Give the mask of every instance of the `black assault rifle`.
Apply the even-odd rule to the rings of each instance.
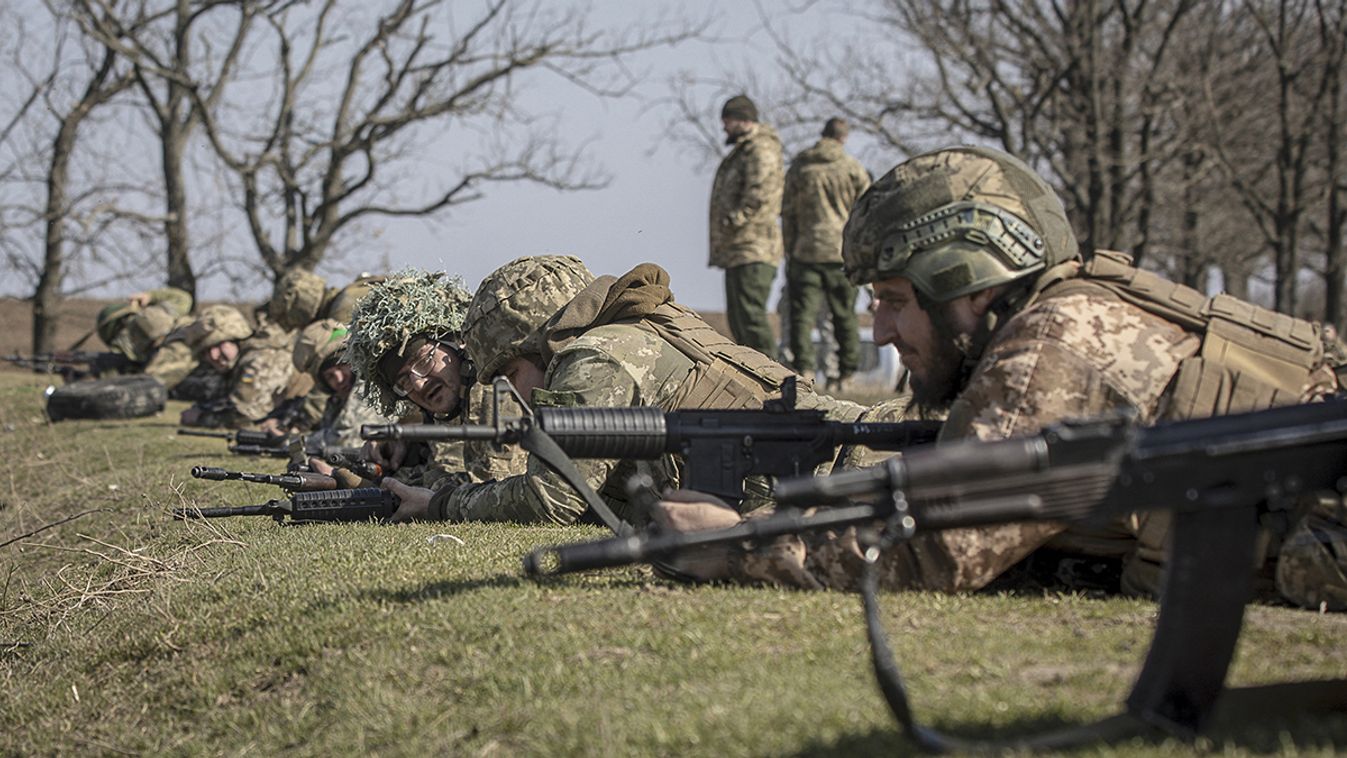
[[[815,505],[865,495],[880,496],[880,504],[850,504],[805,515],[793,509],[725,529],[693,533],[638,535],[539,549],[525,557],[525,572],[539,575],[658,560],[708,545],[761,541],[780,535],[857,526],[867,548],[862,590],[875,667],[882,691],[897,719],[918,743],[931,750],[964,749],[971,745],[916,724],[878,618],[874,564],[883,549],[918,532],[1026,521],[1104,521],[1141,509],[1162,508],[1174,510],[1162,603],[1152,646],[1122,715],[1042,739],[991,747],[1054,748],[1135,734],[1143,725],[1159,725],[1181,734],[1192,734],[1208,721],[1222,689],[1251,590],[1254,547],[1260,526],[1276,527],[1291,524],[1306,493],[1347,491],[1347,400],[1332,401],[1141,428],[1125,421],[1062,423],[1029,437],[991,442],[969,441],[911,451],[875,467],[780,483],[774,491],[779,504]],[[1249,689],[1224,692],[1223,703],[1231,708],[1347,709],[1347,682],[1335,680],[1269,686],[1273,698],[1251,698]]]
[[[87,378],[100,378],[105,375],[138,372],[143,365],[115,352],[63,351],[59,352],[30,355],[11,354],[0,357],[0,359],[24,368],[30,369],[36,373],[60,374],[67,383]]]
[[[195,478],[217,481],[235,480],[254,483],[275,485],[289,492],[302,492],[335,490],[341,488],[334,477],[307,471],[293,471],[278,475],[259,473],[232,471],[217,467],[195,466],[191,470],[191,475]]]
[[[321,491],[294,491],[288,498],[274,499],[258,505],[212,508],[175,508],[172,517],[180,519],[243,516],[269,516],[282,523],[288,516],[292,523],[331,522],[355,522],[388,519],[396,511],[399,501],[391,492],[375,487]]]
[[[292,437],[285,435],[274,435],[264,431],[244,430],[231,431],[185,428],[180,428],[176,431],[179,435],[217,438],[226,440],[229,444],[229,452],[240,455],[246,455],[276,457],[291,457]]]
[[[743,480],[750,475],[799,476],[812,472],[818,465],[833,460],[838,445],[863,445],[874,449],[895,451],[935,441],[940,422],[855,423],[826,420],[824,411],[795,409],[795,382],[789,379],[782,387],[782,398],[767,401],[762,409],[709,409],[665,411],[657,407],[589,408],[540,408],[520,417],[502,417],[497,411],[492,425],[461,425],[395,424],[362,426],[362,437],[374,440],[484,440],[496,443],[518,443],[535,427],[572,458],[657,459],[669,453],[682,456],[686,465],[683,486],[737,502],[744,497]]]

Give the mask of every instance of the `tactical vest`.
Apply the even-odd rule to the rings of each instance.
[[[1223,294],[1208,297],[1197,290],[1132,266],[1129,255],[1101,249],[1084,264],[1065,263],[1049,271],[1037,283],[1029,301],[1086,293],[1105,293],[1200,336],[1201,346],[1194,355],[1181,361],[1169,381],[1156,415],[1156,421],[1192,419],[1257,410],[1318,399],[1337,390],[1336,376],[1325,360],[1325,335],[1317,324],[1287,316]],[[1122,586],[1127,594],[1158,594],[1171,519],[1169,511],[1151,511],[1131,523],[1130,530],[1136,545],[1123,565]],[[1263,531],[1256,551],[1261,563],[1277,554],[1278,541],[1270,531]],[[1057,541],[1068,549],[1091,553],[1079,535],[1066,534]]]
[[[693,362],[694,367],[673,398],[669,408],[760,408],[765,401],[775,396],[783,382],[792,372],[756,350],[739,344],[718,332],[693,311],[676,303],[663,303],[635,324],[648,329],[673,346]],[[808,390],[812,385],[806,380],[800,379],[801,387]]]
[[[1320,325],[1278,313],[1224,294],[1209,297],[1192,288],[1131,266],[1130,256],[1112,251],[1099,251],[1073,275],[1068,268],[1049,273],[1036,285],[1035,300],[1104,290],[1119,299],[1201,336],[1201,350],[1179,364],[1159,413],[1159,419],[1178,420],[1249,411],[1319,399],[1337,390],[1337,378],[1325,358],[1325,336]]]

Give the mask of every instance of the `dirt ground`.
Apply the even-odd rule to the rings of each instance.
[[[32,306],[27,301],[10,297],[0,297],[0,354],[30,353],[32,345]],[[110,301],[87,299],[70,299],[63,302],[57,333],[56,345],[63,350],[69,348],[93,328],[99,310]],[[95,334],[81,345],[82,350],[101,351],[107,348]]]

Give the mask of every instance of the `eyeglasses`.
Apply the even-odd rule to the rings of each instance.
[[[415,388],[416,382],[429,376],[435,368],[437,356],[442,350],[447,354],[451,348],[444,343],[438,342],[432,344],[408,366],[406,372],[400,374],[393,383],[393,392],[399,397],[407,397]]]

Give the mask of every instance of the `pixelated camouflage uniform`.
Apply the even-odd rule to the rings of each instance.
[[[951,407],[941,437],[992,440],[1033,433],[1049,423],[1066,418],[1097,417],[1128,409],[1143,423],[1199,417],[1321,399],[1337,389],[1337,380],[1324,355],[1339,348],[1318,327],[1223,296],[1213,298],[1130,267],[1119,254],[1099,253],[1083,268],[1079,260],[1068,260],[1042,273],[1009,318],[995,327],[967,383]],[[1059,524],[1025,523],[924,533],[885,552],[879,567],[883,586],[951,591],[978,589],[1049,540],[1079,547],[1097,534],[1078,541]],[[1320,502],[1280,546],[1273,539],[1268,551],[1278,592],[1299,605],[1347,609],[1347,523],[1339,500]],[[786,539],[736,558],[730,575],[741,580],[818,588],[855,589],[862,558],[853,530]],[[1157,592],[1169,514],[1151,510],[1114,526],[1136,538],[1123,573],[1123,589],[1140,594]],[[966,148],[933,156],[951,166],[946,202],[977,195],[1008,205],[1031,189],[992,172],[974,171],[975,182],[960,185],[960,162],[985,160],[985,153]],[[858,256],[855,265],[862,280],[880,280],[873,258]],[[1239,357],[1232,347],[1254,346],[1254,358]],[[1199,314],[1221,322],[1212,326],[1197,323]],[[1159,315],[1156,302],[1169,308],[1170,316]],[[924,192],[938,191],[927,182]]]
[[[331,392],[320,376],[324,368],[337,362],[344,349],[348,334],[345,323],[332,318],[324,318],[306,326],[299,334],[292,351],[292,363],[297,374],[305,374],[312,379],[316,388],[322,387],[323,408],[310,426],[312,433],[306,436],[306,442],[311,448],[332,447],[355,447],[365,444],[360,435],[360,425],[388,423],[396,419],[380,413],[363,401],[359,379],[345,397]],[[309,401],[321,394],[316,390],[306,396]]]
[[[544,387],[533,392],[534,407],[609,407],[656,406],[669,410],[677,408],[760,407],[763,400],[774,395],[790,372],[761,354],[730,342],[689,310],[673,303],[666,272],[652,264],[643,264],[620,278],[604,276],[590,283],[532,334],[522,354],[537,354],[547,366]],[[525,476],[437,491],[431,502],[430,517],[454,520],[572,523],[586,510],[585,502],[561,477],[530,455]],[[657,461],[576,460],[582,476],[622,519],[641,524],[647,515],[636,512],[624,487],[630,476],[640,473],[649,475],[659,490],[677,486],[681,462],[671,455]],[[800,409],[825,408],[832,418],[852,419],[861,407],[815,394],[805,382],[798,393]],[[476,333],[469,310],[469,348],[484,352],[490,340]]]
[[[370,299],[359,301],[351,316],[350,338],[345,355],[364,385],[356,391],[372,409],[410,423],[435,422],[409,400],[396,395],[377,365],[391,351],[403,352],[414,337],[425,336],[458,342],[464,315],[470,296],[457,278],[443,280],[443,274],[407,270],[386,278],[364,279]],[[498,446],[478,441],[417,444],[409,457],[410,462],[393,473],[394,478],[406,484],[434,489],[448,482],[460,483],[500,478],[524,471],[525,454],[516,446]],[[465,423],[490,424],[490,388],[476,383],[467,388]]]
[[[200,363],[184,336],[184,329],[195,320],[189,316],[183,316],[176,321],[174,328],[155,351],[146,365],[144,372],[158,379],[170,392],[199,367]]]
[[[100,338],[110,349],[139,364],[147,364],[161,345],[193,308],[193,298],[189,293],[178,288],[166,287],[149,291],[149,302],[143,306],[127,301],[111,304],[102,309],[97,317],[96,328]]]
[[[195,425],[207,427],[242,427],[258,422],[267,416],[283,398],[286,387],[294,371],[292,359],[293,334],[273,325],[266,326],[254,333],[238,310],[228,306],[211,306],[203,310],[196,320],[186,328],[186,339],[199,360],[209,348],[226,341],[235,341],[239,347],[237,359],[228,373],[228,393],[221,401],[194,406],[202,410]]]
[[[757,123],[737,139],[732,149],[719,165],[712,187],[709,217],[709,266],[726,269],[726,308],[732,333],[737,341],[767,354],[771,354],[773,339],[766,312],[766,305],[775,271],[783,256],[781,231],[778,224],[783,190],[783,149],[777,133],[769,125]]]
[[[847,280],[842,263],[842,231],[854,203],[870,184],[870,177],[858,161],[847,153],[840,141],[824,136],[814,146],[803,151],[795,157],[786,175],[782,206],[782,231],[785,248],[790,347],[793,368],[807,375],[814,370],[816,361],[811,329],[823,305],[830,315],[838,348],[837,362],[839,379],[854,374],[859,364],[859,338],[856,312],[857,286]]]

